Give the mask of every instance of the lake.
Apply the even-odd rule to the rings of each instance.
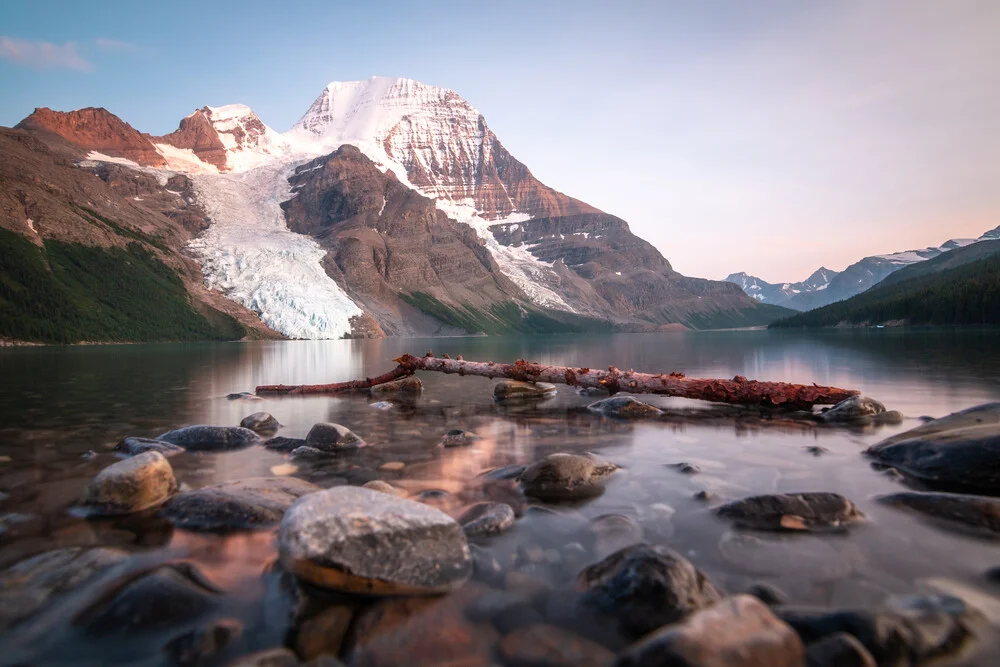
[[[422,497],[455,516],[482,491],[483,470],[531,462],[556,451],[593,452],[621,466],[599,498],[556,508],[560,513],[526,512],[511,531],[477,542],[506,569],[522,570],[540,582],[539,615],[581,566],[638,535],[683,553],[721,589],[736,593],[761,582],[778,587],[794,605],[873,608],[892,595],[926,591],[972,591],[993,614],[1000,606],[1000,587],[985,580],[983,571],[1000,564],[997,542],[949,530],[872,501],[873,495],[905,489],[900,480],[874,468],[861,453],[868,445],[934,417],[1000,399],[1000,331],[884,330],[809,332],[746,331],[634,335],[416,339],[7,348],[0,355],[0,568],[47,550],[71,546],[108,546],[126,549],[142,564],[183,561],[192,564],[219,594],[211,611],[117,633],[105,618],[98,631],[78,620],[94,592],[71,591],[54,601],[42,615],[0,635],[0,663],[174,664],[163,647],[179,634],[220,617],[235,619],[244,629],[203,663],[223,664],[246,652],[284,645],[302,647],[303,619],[321,617],[324,606],[349,608],[356,619],[372,601],[332,599],[302,601],[303,594],[275,566],[274,532],[268,530],[221,535],[180,530],[153,513],[118,519],[85,519],[72,510],[90,479],[117,459],[112,449],[125,436],[152,437],[187,424],[237,425],[249,413],[267,410],[283,425],[278,435],[302,438],[317,421],[348,426],[371,446],[326,462],[289,464],[288,455],[258,447],[223,453],[185,453],[169,459],[178,479],[189,488],[243,478],[289,473],[325,487],[382,479]],[[225,395],[265,384],[326,383],[373,376],[391,369],[396,355],[429,351],[473,360],[509,362],[521,358],[548,364],[629,369],[652,373],[682,372],[689,376],[788,381],[856,388],[906,416],[899,426],[850,428],[711,411],[696,403],[659,397],[643,399],[671,411],[661,420],[620,422],[585,410],[594,399],[563,385],[550,401],[519,407],[493,403],[490,379],[420,373],[425,388],[419,400],[379,410],[370,397],[268,397],[257,401],[227,400]],[[845,534],[795,535],[742,532],[711,513],[699,490],[728,501],[766,492],[833,491],[852,499],[867,518]],[[449,613],[434,600],[407,606],[406,622],[448,623]],[[449,429],[465,429],[483,436],[473,446],[444,449],[436,445]],[[424,640],[405,650],[410,664],[434,664],[440,645]],[[612,531],[594,532],[593,519],[611,514],[626,516]],[[957,664],[992,665],[982,651]],[[683,474],[676,463],[691,463],[700,473]],[[471,634],[477,642],[495,642],[494,634]]]

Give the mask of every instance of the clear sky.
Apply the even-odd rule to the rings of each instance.
[[[0,124],[13,125],[39,105],[62,110],[103,105],[142,131],[165,134],[196,107],[243,102],[279,132],[290,128],[329,81],[365,79],[372,75],[403,76],[454,89],[477,106],[501,141],[544,182],[625,219],[685,274],[716,278],[741,269],[772,281],[801,280],[821,265],[839,270],[862,256],[938,244],[951,237],[973,237],[1000,224],[1000,3],[996,0],[703,0],[656,2],[367,2],[50,2],[37,0],[5,6],[0,38]]]

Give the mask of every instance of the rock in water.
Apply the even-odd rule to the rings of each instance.
[[[102,470],[89,484],[85,491],[82,503],[92,513],[111,515],[135,513],[162,504],[177,491],[178,485],[171,467],[166,458],[158,452],[149,451],[118,462]]]
[[[953,526],[963,528],[990,535],[1000,535],[1000,499],[971,495],[942,493],[901,492],[877,497],[878,501],[884,504],[911,510]]]
[[[392,494],[401,497],[407,497],[407,491],[382,480],[373,480],[362,485],[363,487],[374,491]]]
[[[594,402],[587,406],[589,410],[613,417],[628,418],[641,418],[656,417],[663,414],[660,409],[629,396],[615,396]]]
[[[521,474],[520,479],[525,495],[547,501],[571,500],[588,498],[603,494],[605,482],[617,469],[616,465],[589,454],[582,455],[565,453],[555,453],[531,465]]]
[[[878,667],[875,660],[864,646],[853,635],[846,633],[836,633],[810,645],[807,650],[806,659],[807,657],[806,667]]]
[[[377,385],[370,388],[370,393],[374,396],[403,395],[409,395],[416,396],[422,393],[423,387],[421,380],[417,377],[412,375],[397,380]]]
[[[593,537],[593,550],[597,558],[603,558],[625,547],[642,542],[644,537],[644,530],[636,521],[627,515],[619,514],[605,514],[590,520],[589,531]]]
[[[228,667],[297,667],[301,664],[294,652],[284,647],[268,649],[242,656],[226,666]]]
[[[741,527],[759,530],[808,530],[838,528],[863,519],[863,515],[851,501],[835,493],[814,492],[810,493],[762,495],[747,498],[725,504],[715,510],[720,517],[732,520]]]
[[[17,563],[0,573],[0,593],[4,599],[0,609],[0,632],[46,607],[52,598],[78,587],[97,575],[127,560],[130,554],[119,549],[70,547],[42,553]]]
[[[540,400],[552,397],[557,391],[555,385],[544,382],[540,383],[524,382],[504,379],[493,386],[494,399],[501,401],[521,401]]]
[[[1000,489],[1000,424],[985,422],[976,426],[952,429],[937,422],[966,423],[975,419],[973,415],[958,413],[949,417],[929,423],[870,447],[865,453],[881,462],[922,481],[955,489],[964,489],[995,495]],[[993,414],[984,410],[987,418]]]
[[[334,590],[384,595],[443,593],[455,588],[471,576],[472,564],[468,543],[460,525],[443,512],[423,504],[376,491],[355,487],[336,487],[302,497],[285,513],[279,532],[279,555],[284,567],[309,583]]]
[[[447,448],[467,446],[472,444],[481,439],[477,434],[459,429],[452,429],[443,436],[440,445]]]
[[[503,503],[482,502],[469,508],[457,519],[468,537],[498,534],[513,526],[515,519],[514,509]]]
[[[610,667],[614,662],[614,654],[606,648],[594,642],[554,626],[539,624],[535,624],[515,630],[503,638],[497,647],[504,660],[504,664],[533,666],[540,665],[547,667]]]
[[[305,440],[300,438],[279,437],[270,438],[264,443],[264,447],[275,451],[290,452],[300,447],[305,446]]]
[[[234,392],[236,393],[231,393],[226,396],[227,400],[263,400],[262,398],[253,393],[249,392]]]
[[[869,397],[856,395],[842,401],[822,414],[822,419],[827,422],[860,422],[869,421],[873,418],[886,412],[885,406],[878,401]]]
[[[196,425],[174,430],[159,436],[159,440],[183,447],[190,451],[225,451],[245,448],[262,442],[261,438],[253,431],[242,427],[231,427]]]
[[[339,424],[331,423],[316,423],[306,436],[306,446],[315,449],[326,452],[332,452],[343,451],[363,447],[366,443],[349,429]]]
[[[184,452],[184,448],[173,444],[153,439],[134,437],[126,437],[116,445],[115,451],[128,456],[133,456],[150,451],[160,452],[163,456],[168,457]]]
[[[682,667],[803,667],[805,656],[803,644],[793,629],[777,618],[766,605],[748,594],[726,598],[709,608],[698,611],[681,623],[666,627],[647,637],[624,652],[617,662],[615,667],[659,667],[663,665]]]
[[[879,449],[895,443],[920,437],[932,436],[940,433],[973,427],[994,425],[1000,429],[1000,402],[976,406],[938,419],[930,419],[920,426],[890,437],[873,446],[869,451]]]
[[[209,584],[195,567],[186,563],[159,566],[145,573],[123,579],[116,590],[97,600],[88,608],[80,612],[74,619],[74,625],[81,627],[88,635],[113,635],[164,629],[182,623],[187,623],[216,608],[221,599],[219,591]]]
[[[634,640],[664,625],[679,621],[696,611],[717,602],[722,596],[706,576],[680,554],[665,547],[642,543],[627,547],[584,569],[578,576],[578,586],[584,593],[581,599],[582,605],[596,610],[616,620],[622,635]]]
[[[164,652],[175,663],[179,665],[193,665],[203,663],[224,649],[243,634],[243,625],[236,619],[223,618],[215,621],[206,626],[194,629],[184,633],[170,640],[164,647]]]
[[[321,490],[318,486],[300,479],[284,477],[262,477],[221,483],[182,493],[174,497],[162,513],[177,525],[187,529],[212,531],[256,528],[279,522],[285,511],[300,497]]]
[[[279,422],[269,412],[256,412],[246,417],[241,421],[240,426],[255,432],[272,432],[277,430],[280,426]]]

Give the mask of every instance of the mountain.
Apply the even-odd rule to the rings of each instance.
[[[730,274],[725,280],[739,285],[749,295],[765,303],[770,303],[800,311],[807,311],[849,298],[870,288],[904,267],[931,259],[945,253],[989,238],[990,233],[1000,235],[996,229],[976,239],[951,239],[939,246],[866,257],[852,264],[839,273],[822,268],[801,283],[773,285],[743,273]],[[814,280],[819,273],[820,280]]]
[[[937,256],[924,262],[916,263],[899,270],[874,287],[852,298],[771,323],[777,328],[835,326],[909,325],[1000,325],[1000,240],[984,240]]]
[[[799,294],[821,291],[827,289],[831,280],[837,276],[838,272],[822,267],[803,281],[795,283],[772,284],[745,273],[733,273],[726,277],[725,281],[738,285],[748,295],[760,302],[788,307],[789,300]]]
[[[329,84],[290,131],[281,134],[269,127],[246,105],[199,108],[183,119],[176,131],[159,137],[141,133],[102,108],[63,113],[38,108],[17,127],[56,150],[72,150],[80,181],[111,169],[158,185],[157,200],[180,196],[186,205],[166,215],[188,220],[190,235],[177,252],[199,263],[205,286],[255,313],[266,327],[296,338],[464,333],[609,330],[646,331],[666,327],[709,328],[761,325],[786,312],[749,298],[733,284],[681,276],[653,246],[631,233],[627,222],[542,184],[508,152],[473,106],[453,91],[410,80],[375,77],[366,81]],[[21,215],[15,212],[8,228],[23,230]],[[154,217],[144,224],[151,229],[162,222]]]

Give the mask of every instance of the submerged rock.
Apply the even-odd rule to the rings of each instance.
[[[1000,534],[1000,499],[971,495],[944,493],[901,492],[877,497],[878,502],[888,505],[911,510],[949,525],[995,536]]]
[[[256,412],[246,417],[240,422],[240,426],[251,430],[255,432],[273,432],[280,428],[279,422],[269,412]]]
[[[552,397],[557,391],[555,385],[543,382],[535,383],[505,379],[499,381],[493,388],[494,399],[502,401],[521,401],[540,400]]]
[[[469,508],[458,518],[458,522],[468,537],[499,534],[514,525],[515,515],[513,508],[503,503],[481,502],[474,505]]]
[[[3,599],[0,609],[0,631],[4,631],[11,626],[45,608],[53,598],[77,588],[93,578],[128,559],[130,554],[122,550],[100,547],[96,548],[70,547],[42,553],[21,561],[0,572],[0,595]]]
[[[225,667],[299,667],[300,663],[295,653],[287,648],[281,647],[263,650],[243,656],[230,663]]]
[[[834,581],[848,576],[853,570],[852,562],[839,552],[826,540],[807,535],[789,536],[775,535],[766,539],[750,534],[727,532],[720,538],[719,551],[723,559],[738,571],[759,576],[793,576],[816,582]]]
[[[353,487],[336,487],[304,496],[285,513],[279,533],[279,556],[284,567],[309,583],[330,589],[371,594],[421,594],[446,592],[465,582],[471,574],[472,564],[469,548],[461,526],[446,514],[426,505],[368,489]]]
[[[853,635],[846,633],[836,633],[810,645],[807,649],[806,658],[806,667],[878,667],[874,658],[863,645]]]
[[[867,396],[856,395],[842,401],[823,413],[821,417],[824,422],[866,422],[886,412],[885,406],[880,402]]]
[[[600,413],[607,416],[626,418],[643,418],[656,417],[663,414],[662,410],[651,405],[638,400],[631,396],[615,396],[597,401],[587,406],[588,410]]]
[[[400,394],[407,395],[407,394],[415,396],[421,394],[423,387],[422,381],[417,377],[412,375],[400,379],[371,387],[369,392],[374,396],[384,396]]]
[[[74,625],[93,635],[115,635],[164,629],[183,623],[188,623],[216,608],[221,600],[220,592],[209,584],[195,567],[186,563],[159,566],[150,571],[123,579],[114,591],[96,601],[74,618]]]
[[[375,491],[392,494],[400,497],[404,497],[408,495],[406,491],[382,480],[373,480],[361,485],[365,488]]]
[[[89,484],[84,493],[82,504],[87,510],[95,514],[113,515],[134,513],[160,505],[171,497],[179,488],[170,464],[163,455],[155,451],[149,451],[118,462],[102,470]]]
[[[593,550],[597,558],[603,558],[625,547],[642,542],[644,537],[644,531],[634,518],[621,514],[605,514],[590,520],[589,531],[593,539]]]
[[[442,438],[440,445],[447,448],[467,446],[472,444],[481,439],[477,434],[459,429],[452,429],[445,434]]]
[[[752,596],[739,595],[725,599],[708,608],[697,611],[681,623],[666,627],[643,639],[623,653],[617,662],[615,667],[658,667],[665,665],[684,667],[803,667],[805,656],[803,644],[793,629],[776,617],[768,607]]]
[[[174,497],[162,513],[177,525],[186,529],[211,531],[255,528],[279,522],[287,509],[300,497],[321,490],[318,486],[300,479],[285,477],[263,477],[221,483],[182,493]]]
[[[533,624],[515,630],[503,638],[498,645],[498,651],[506,665],[524,666],[543,665],[547,667],[611,667],[615,657],[613,653],[601,645],[560,628],[542,624]]]
[[[578,587],[584,592],[580,602],[584,605],[616,620],[622,636],[636,639],[664,625],[677,622],[694,612],[718,601],[722,596],[706,576],[680,554],[668,548],[641,543],[627,547],[584,569],[578,576]]]
[[[590,454],[555,453],[527,467],[519,478],[525,495],[543,500],[569,500],[589,498],[603,493],[605,483],[618,468],[615,464],[606,461]]]
[[[245,448],[262,442],[260,436],[250,429],[238,427],[195,425],[173,430],[159,436],[159,440],[180,446],[190,451],[225,451]]]
[[[928,483],[992,494],[1000,493],[1000,425],[997,421],[1000,404],[988,404],[933,421],[873,445],[865,453],[882,463],[897,469],[909,476]]]
[[[301,446],[294,449],[290,452],[290,457],[294,460],[325,460],[330,458],[330,453],[313,447],[305,446]]]
[[[164,651],[173,662],[179,665],[195,665],[207,660],[221,651],[233,641],[239,638],[243,633],[243,625],[236,619],[224,618],[219,619],[204,627],[197,628],[182,634],[169,641],[164,647]]]
[[[156,451],[167,457],[173,456],[184,452],[184,448],[173,444],[153,439],[134,437],[126,437],[116,445],[115,451],[128,456],[135,456],[150,451]]]
[[[226,396],[227,400],[251,400],[249,401],[263,400],[262,398],[251,392],[234,392],[236,393],[231,393]]]
[[[326,452],[335,452],[359,448],[367,445],[362,439],[346,427],[335,423],[316,423],[306,436],[306,446],[315,449]]]
[[[759,495],[728,503],[714,510],[720,517],[733,520],[737,526],[759,530],[808,530],[839,528],[861,520],[865,517],[851,501],[836,493],[813,492],[809,493]]]
[[[292,438],[279,436],[270,439],[264,442],[264,447],[273,451],[290,452],[300,447],[305,446],[306,442],[305,439],[297,438]]]

